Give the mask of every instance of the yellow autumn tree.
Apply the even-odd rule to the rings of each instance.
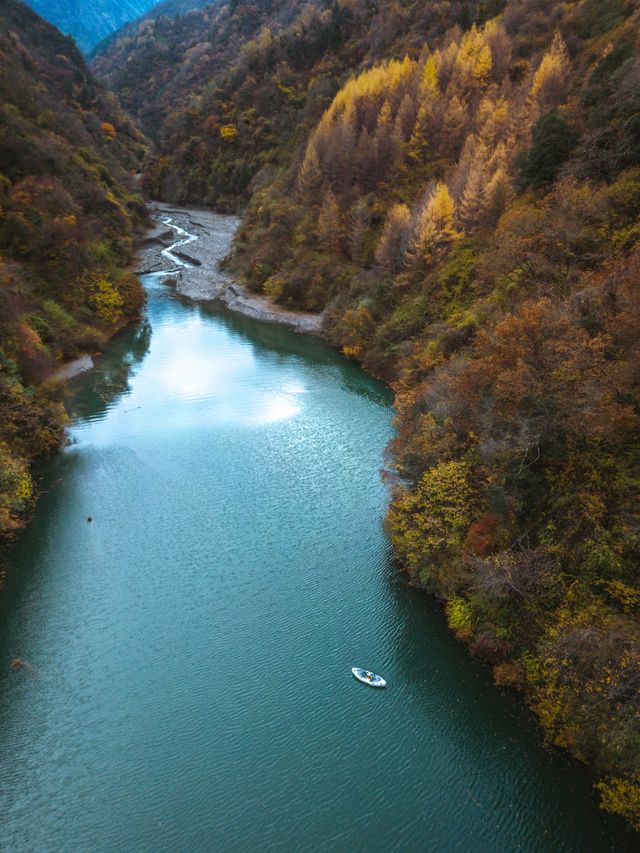
[[[29,468],[25,460],[18,456],[6,442],[0,440],[0,529],[4,533],[16,530],[22,525],[23,515],[32,497],[33,485]]]
[[[447,245],[462,235],[454,228],[455,204],[446,184],[440,181],[417,217],[413,241],[411,247],[411,252],[415,260],[421,262],[432,263],[439,251]]]
[[[539,115],[557,107],[565,101],[568,92],[570,65],[565,43],[559,33],[556,33],[548,51],[546,51],[534,76],[530,93],[530,102]]]
[[[304,158],[299,170],[297,178],[296,187],[299,198],[303,202],[309,199],[310,195],[318,192],[322,179],[322,173],[319,159],[315,143],[311,140],[307,146]]]
[[[635,778],[631,779],[622,777],[609,777],[598,782],[596,786],[601,796],[601,807],[605,810],[615,814],[620,814],[627,819],[636,830],[640,832],[640,774],[636,774]]]
[[[441,139],[441,145],[444,153],[452,160],[456,159],[463,141],[469,118],[468,112],[465,105],[458,95],[454,94],[448,103],[442,120]]]
[[[388,177],[397,165],[400,157],[400,149],[401,141],[394,125],[390,102],[386,99],[379,113],[374,139],[376,151],[378,174],[382,177]]]
[[[472,166],[469,172],[459,207],[459,215],[460,221],[466,230],[472,229],[478,226],[481,222],[485,207],[486,201],[487,169],[486,160],[478,158]]]
[[[514,196],[513,186],[506,167],[501,165],[496,169],[488,183],[485,190],[485,199],[484,212],[486,219],[486,223],[489,227],[495,225],[507,208]]]
[[[437,63],[434,54],[430,54],[425,63],[422,69],[418,91],[419,100],[422,102],[432,100],[440,94]]]
[[[406,93],[401,102],[396,117],[395,125],[396,127],[396,134],[399,140],[404,141],[408,140],[412,133],[415,125],[417,114],[416,102],[410,93]]]
[[[113,325],[120,321],[123,315],[124,299],[115,286],[108,279],[100,278],[93,284],[91,299],[94,308],[98,316],[107,324]]]
[[[511,40],[507,32],[503,23],[497,19],[492,19],[486,23],[483,29],[484,40],[491,49],[492,61],[492,70],[491,75],[494,81],[499,81],[507,74],[511,61],[512,51]]]
[[[361,101],[378,102],[390,97],[398,90],[406,89],[418,65],[406,56],[402,61],[394,60],[374,66],[348,81],[337,94],[327,112],[328,116],[333,119],[336,115],[341,113],[350,105]]]
[[[411,168],[416,169],[428,161],[430,153],[430,140],[429,128],[430,118],[429,107],[424,103],[420,106],[413,130],[405,148],[407,158]]]
[[[411,490],[404,491],[391,505],[388,515],[391,537],[399,557],[413,578],[428,586],[436,573],[453,560],[458,559],[459,549],[473,517],[474,507],[474,497],[471,485],[468,466],[463,462],[452,461],[439,464],[428,470]]]
[[[406,204],[397,204],[391,207],[387,214],[383,231],[377,246],[375,255],[377,263],[390,273],[396,273],[402,268],[407,244],[411,219],[411,212]]]
[[[488,162],[488,169],[489,177],[485,189],[485,198],[484,213],[487,225],[495,225],[507,208],[514,196],[514,191],[509,169],[510,157],[509,151],[513,150],[513,146],[509,147],[508,143],[500,143],[495,148]]]
[[[219,134],[220,138],[227,142],[234,142],[238,136],[238,132],[236,127],[232,125],[225,125],[219,128]]]
[[[340,253],[342,246],[343,228],[341,212],[335,195],[331,189],[327,189],[324,194],[321,208],[319,214],[316,231],[318,242],[323,250],[336,254]]]
[[[490,97],[484,97],[480,103],[475,118],[475,124],[479,137],[489,148],[503,141],[508,135],[511,122],[508,99],[502,97],[496,100]]]
[[[115,139],[117,136],[117,132],[114,126],[109,122],[101,122],[101,128],[105,136],[110,139]]]
[[[350,258],[356,263],[363,266],[367,261],[367,240],[370,218],[369,210],[366,203],[363,199],[359,199],[351,209],[347,218],[348,230],[348,236],[347,240]]]
[[[471,85],[483,84],[489,81],[492,68],[492,53],[491,48],[482,31],[474,24],[462,37],[456,58],[453,82],[459,91],[464,91]]]

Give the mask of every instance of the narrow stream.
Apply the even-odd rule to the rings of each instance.
[[[173,254],[174,250],[180,248],[198,240],[198,236],[187,231],[174,223],[173,217],[167,216],[163,216],[162,222],[175,231],[178,240],[162,250],[161,254],[174,265],[179,267],[188,268],[189,264],[180,259],[177,255]]]
[[[0,620],[0,787],[2,795],[1,849],[5,851],[380,851],[624,851],[635,846],[618,822],[597,811],[588,775],[557,752],[542,749],[538,730],[518,698],[499,692],[448,631],[438,606],[406,585],[393,567],[382,524],[387,498],[379,473],[391,431],[392,406],[387,390],[320,342],[179,298],[158,274],[143,278],[149,297],[146,319],[117,337],[94,371],[74,380],[72,443],[49,463],[37,515],[15,550]],[[378,692],[352,679],[352,665],[366,666],[385,676],[389,689]],[[15,656],[28,661],[30,667],[10,669]]]

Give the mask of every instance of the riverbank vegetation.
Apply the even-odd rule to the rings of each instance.
[[[604,808],[622,815],[640,830],[640,388],[638,289],[640,278],[640,50],[637,6],[627,0],[508,0],[489,4],[392,2],[243,3],[235,1],[195,13],[175,26],[161,20],[114,44],[98,65],[159,142],[145,179],[151,193],[230,207],[249,199],[231,263],[246,285],[287,307],[322,312],[329,339],[395,388],[398,432],[388,459],[394,497],[387,521],[399,561],[414,583],[443,598],[450,626],[478,658],[492,667],[497,684],[522,689],[549,739],[595,767]]]
[[[102,347],[111,333],[140,312],[144,296],[136,278],[128,271],[135,229],[145,220],[145,206],[131,179],[145,152],[145,140],[115,100],[96,83],[74,43],[17,0],[6,0],[0,11],[0,544],[23,525],[34,491],[30,463],[60,444],[64,436],[65,412],[54,385],[44,380],[61,361]]]

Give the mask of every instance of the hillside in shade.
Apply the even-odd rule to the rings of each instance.
[[[200,10],[216,4],[219,0],[179,0],[161,0],[149,6],[146,12],[130,19],[116,30],[112,31],[95,46],[89,55],[93,60],[106,53],[109,53],[113,45],[119,41],[133,37],[144,22],[164,18],[176,20],[196,10]]]
[[[23,524],[34,491],[29,462],[57,446],[63,438],[64,412],[53,387],[44,380],[59,363],[84,351],[99,351],[111,333],[140,312],[144,295],[136,278],[128,270],[136,228],[146,220],[145,205],[133,186],[147,143],[113,97],[95,81],[74,43],[18,0],[5,0],[0,8],[0,304],[0,540],[4,540]]]
[[[71,35],[81,49],[86,52],[90,51],[95,45],[128,22],[141,16],[155,4],[156,0],[92,0],[88,3],[83,0],[28,0],[29,5],[40,15],[55,25],[62,33]]]

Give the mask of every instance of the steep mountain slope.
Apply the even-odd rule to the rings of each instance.
[[[82,50],[88,52],[99,42],[128,22],[142,16],[157,0],[93,0],[89,4],[83,0],[28,0],[29,5],[40,15],[55,25],[61,32],[71,35]]]
[[[146,189],[153,195],[176,201],[189,199],[232,210],[247,199],[251,179],[264,164],[286,162],[291,154],[289,142],[305,134],[317,121],[344,79],[352,72],[382,57],[407,50],[418,54],[422,48],[424,31],[439,39],[453,25],[472,21],[477,4],[471,0],[458,1],[444,17],[436,7],[408,1],[402,10],[390,3],[349,2],[322,2],[301,4],[292,0],[261,0],[251,3],[234,0],[174,19],[164,18],[144,22],[134,34],[115,42],[93,62],[97,74],[118,93],[125,107],[141,121],[144,131],[158,143],[158,152],[145,169]],[[501,9],[502,1],[483,3],[482,19]]]
[[[640,271],[640,31],[637,4],[626,0],[513,0],[493,6],[351,1],[327,4],[264,3],[251,7],[241,1],[191,14],[188,24],[160,21],[113,45],[98,66],[158,139],[158,152],[148,161],[144,183],[154,195],[231,207],[248,201],[231,265],[248,286],[286,306],[323,310],[329,338],[396,389],[398,436],[390,450],[389,475],[395,492],[388,525],[400,563],[414,582],[443,598],[450,626],[494,672],[497,684],[521,688],[537,713],[549,740],[596,767],[603,806],[640,827],[640,321],[638,310]]]
[[[143,295],[137,279],[125,270],[130,260],[134,227],[145,219],[144,201],[132,190],[132,175],[145,153],[145,141],[114,99],[97,85],[73,42],[17,0],[5,0],[0,8],[0,303],[0,542],[22,524],[33,492],[29,461],[58,445],[63,436],[64,412],[48,384],[40,384],[54,365],[84,349],[98,350],[109,334],[140,311]]]
[[[128,20],[120,28],[112,31],[95,46],[91,52],[91,56],[96,58],[106,53],[119,41],[134,37],[140,26],[143,22],[164,17],[178,19],[194,10],[202,9],[216,4],[217,0],[161,0],[148,7],[146,12]]]

